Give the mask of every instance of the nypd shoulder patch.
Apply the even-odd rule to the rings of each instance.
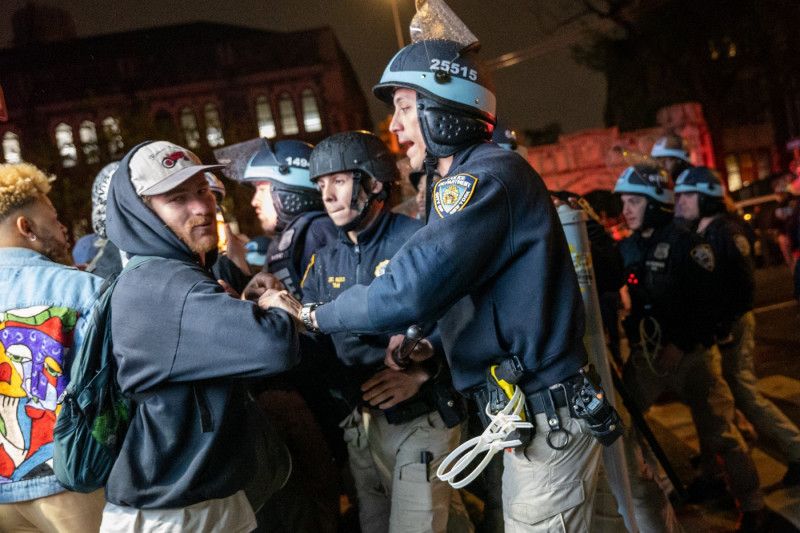
[[[740,234],[736,234],[733,238],[735,244],[740,253],[743,257],[747,257],[751,254],[750,244],[749,240],[744,235]]]
[[[433,194],[433,200],[436,211],[441,218],[451,215],[459,211],[465,207],[469,201],[476,187],[478,179],[476,177],[466,174],[458,174],[458,175],[447,177],[442,179],[436,183]]]
[[[715,267],[715,257],[712,248],[709,244],[701,244],[692,249],[690,253],[693,260],[703,268],[709,271],[713,271]]]

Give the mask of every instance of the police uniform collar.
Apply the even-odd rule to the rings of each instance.
[[[369,244],[382,237],[388,227],[390,219],[388,208],[384,205],[369,226],[357,234],[357,243],[352,242],[346,232],[339,230],[339,234],[342,241],[350,246],[357,244],[362,245]]]

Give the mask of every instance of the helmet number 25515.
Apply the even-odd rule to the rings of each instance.
[[[471,69],[466,66],[460,65],[458,63],[447,60],[435,59],[430,59],[430,70],[437,71],[435,70],[440,70],[448,72],[454,75],[459,75],[473,81],[477,80],[477,72],[475,69]]]

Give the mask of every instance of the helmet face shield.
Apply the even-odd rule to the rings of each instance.
[[[676,181],[675,190],[676,194],[694,192],[716,198],[723,198],[724,192],[721,180],[717,171],[707,167],[693,167],[682,172]]]
[[[432,99],[465,112],[474,114],[494,123],[496,112],[496,100],[493,81],[481,67],[473,50],[462,50],[462,45],[453,41],[438,39],[414,43],[400,50],[388,64],[379,83],[372,89],[375,96],[387,103],[391,104],[394,90],[399,87],[409,88]]]
[[[656,167],[642,165],[630,166],[622,173],[618,179],[613,192],[620,194],[636,194],[646,196],[660,203],[670,205],[674,205],[674,195],[670,178],[664,170]]]
[[[309,174],[309,159],[314,146],[310,144],[294,140],[277,141],[272,147],[269,142],[261,149],[253,155],[247,165],[243,180],[248,181],[273,181],[287,186],[305,188],[316,191],[316,186],[311,182]]]

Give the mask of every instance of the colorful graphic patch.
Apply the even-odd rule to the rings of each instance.
[[[712,249],[709,244],[701,244],[691,250],[692,259],[703,268],[709,271],[713,271],[715,267],[715,257]]]
[[[436,183],[433,195],[434,207],[441,218],[451,215],[461,210],[469,201],[475,189],[478,179],[473,176],[466,174],[460,174],[458,175],[444,178]]]

